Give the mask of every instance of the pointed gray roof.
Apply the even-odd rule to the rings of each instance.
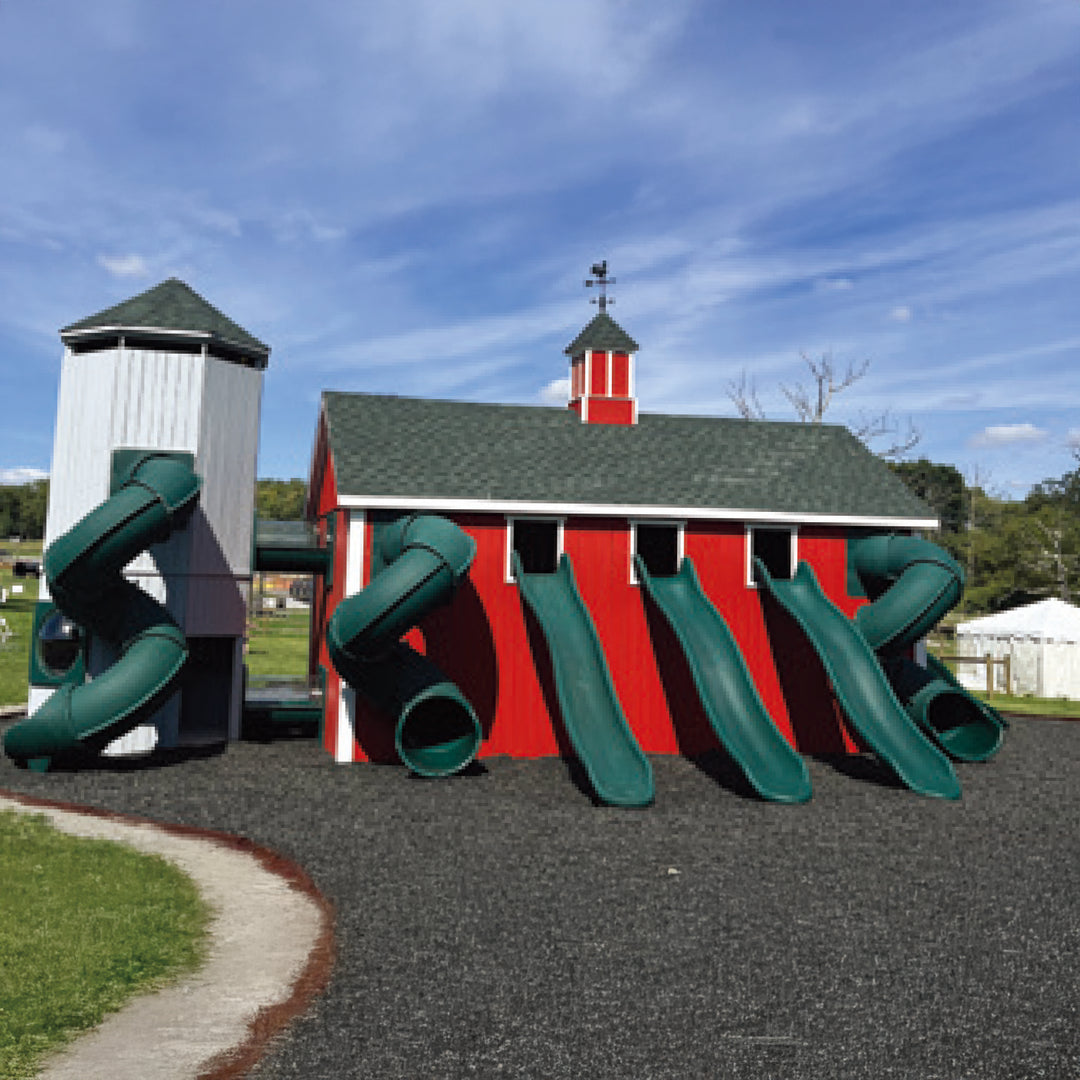
[[[66,345],[92,338],[108,337],[122,331],[142,338],[195,341],[223,347],[226,352],[237,352],[248,361],[264,367],[271,349],[234,322],[178,278],[171,278],[138,295],[63,328],[59,334]]]
[[[640,347],[605,311],[597,314],[564,351],[568,356],[574,356],[586,350],[596,350],[635,353]]]

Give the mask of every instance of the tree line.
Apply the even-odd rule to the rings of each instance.
[[[47,478],[17,485],[0,485],[0,539],[38,540],[43,538],[49,489]],[[299,479],[283,480],[263,479],[256,482],[256,507],[261,518],[283,520],[299,520],[303,519],[307,488],[306,481]]]
[[[955,466],[931,463],[924,458],[911,462],[893,463],[889,466],[934,510],[942,525],[934,539],[958,559],[964,567],[967,579],[962,605],[964,612],[977,613],[998,610],[1055,596],[1070,603],[1080,598],[1080,465],[1061,476],[1036,484],[1023,500],[1009,500],[993,494],[975,477],[969,484]]]

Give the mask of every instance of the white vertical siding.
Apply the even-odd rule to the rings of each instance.
[[[191,527],[191,556],[186,631],[193,635],[243,635],[250,583],[253,524],[262,378],[260,371],[210,357],[205,362],[195,470],[203,477],[200,507]]]
[[[240,711],[240,654],[249,585],[262,372],[204,355],[149,349],[118,348],[77,354],[66,349],[62,367],[45,542],[50,543],[108,498],[112,450],[122,448],[191,452],[203,481],[200,503],[188,528],[133,560],[125,571],[155,598],[165,602],[188,636],[229,636],[237,638],[237,661],[229,720],[230,736],[238,732]],[[175,696],[155,718],[163,746],[176,744],[181,705]],[[93,656],[90,670],[99,670],[106,657]]]
[[[350,597],[361,590],[364,578],[364,565],[366,512],[361,510],[348,512],[345,584],[345,595]],[[354,739],[356,716],[356,693],[341,679],[335,759],[338,763],[353,761]]]

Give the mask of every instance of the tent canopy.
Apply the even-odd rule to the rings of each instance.
[[[1080,642],[1080,608],[1057,598],[1050,598],[965,622],[956,625],[956,635],[968,636],[1012,638],[1074,643]]]

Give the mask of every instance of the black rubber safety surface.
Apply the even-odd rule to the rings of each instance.
[[[897,785],[869,758],[810,761],[814,799],[796,807],[756,801],[719,754],[699,762],[654,756],[657,802],[645,810],[593,806],[565,762],[493,760],[451,780],[418,780],[395,766],[337,765],[310,741],[235,744],[220,754],[145,767],[31,774],[0,763],[0,788],[242,834],[301,863],[336,906],[338,959],[329,989],[273,1046],[251,1075],[259,1080],[336,1078],[698,1078],[1063,1078],[1080,1076],[1080,723],[1015,719],[1001,754],[987,764],[957,766],[965,792],[960,803],[920,797]]]

